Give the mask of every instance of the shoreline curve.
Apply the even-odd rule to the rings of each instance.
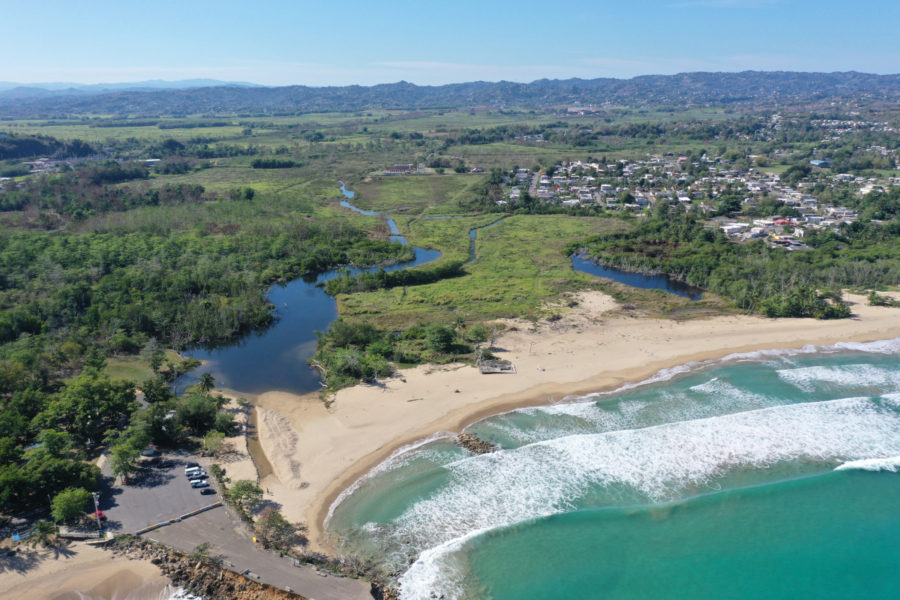
[[[694,368],[738,354],[765,351],[802,350],[804,346],[828,347],[844,342],[872,342],[900,337],[900,312],[893,308],[865,306],[863,296],[851,296],[855,318],[825,322],[808,319],[767,319],[760,317],[731,315],[684,321],[633,317],[620,311],[612,300],[598,292],[587,292],[576,309],[560,321],[530,330],[532,323],[514,322],[518,330],[508,331],[497,341],[499,355],[516,363],[517,374],[482,375],[475,367],[460,365],[424,365],[403,371],[379,385],[360,385],[339,391],[328,409],[314,393],[300,396],[282,392],[269,392],[256,396],[256,408],[268,416],[260,420],[262,448],[275,472],[264,481],[290,520],[307,522],[311,550],[336,551],[323,525],[335,501],[353,484],[402,447],[444,430],[456,433],[484,418],[519,408],[557,403],[569,397],[615,391],[627,384],[638,384],[665,370],[684,366]]]

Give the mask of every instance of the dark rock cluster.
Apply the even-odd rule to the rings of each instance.
[[[371,585],[370,593],[375,600],[399,600],[399,591],[381,583],[373,582]]]
[[[172,549],[139,538],[117,539],[110,548],[117,556],[135,560],[148,560],[159,567],[165,576],[175,584],[190,593],[208,599],[237,600],[307,600],[302,596],[288,592],[270,585],[250,580],[242,575],[223,568],[210,559],[204,558],[193,558]]]
[[[474,454],[484,454],[493,452],[497,449],[494,445],[471,434],[459,434],[455,441],[456,444],[464,448]]]

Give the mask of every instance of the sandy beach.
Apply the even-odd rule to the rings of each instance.
[[[17,556],[3,559],[4,567],[0,571],[0,597],[9,600],[75,600],[89,598],[157,598],[169,581],[155,565],[145,560],[131,560],[116,558],[108,551],[83,544],[73,544],[63,548],[60,553],[46,549],[33,550],[25,547],[20,550]]]
[[[554,323],[506,322],[510,329],[495,341],[495,354],[514,363],[517,373],[482,375],[475,367],[463,365],[423,366],[401,372],[379,385],[362,385],[340,391],[329,408],[314,394],[299,396],[281,392],[261,393],[255,400],[260,444],[272,471],[260,481],[289,520],[308,524],[313,549],[330,549],[322,525],[334,500],[352,483],[400,447],[438,432],[456,432],[484,417],[518,407],[556,402],[570,396],[615,389],[628,382],[639,382],[666,368],[758,350],[800,348],[806,345],[832,345],[839,342],[864,342],[900,337],[900,309],[868,306],[864,296],[848,296],[855,317],[846,320],[770,319],[748,316],[723,316],[685,321],[637,318],[598,291],[581,294],[578,305]]]

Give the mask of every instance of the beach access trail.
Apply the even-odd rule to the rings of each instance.
[[[315,393],[301,396],[282,392],[268,392],[255,397],[260,444],[273,471],[261,483],[289,520],[308,523],[312,548],[331,549],[322,529],[332,503],[354,482],[400,447],[440,432],[457,432],[481,418],[522,406],[549,404],[570,396],[617,389],[625,383],[642,381],[663,370],[690,363],[717,359],[737,353],[831,345],[841,342],[865,342],[900,337],[900,309],[868,306],[864,296],[848,295],[854,318],[830,321],[807,319],[769,319],[751,316],[723,316],[685,321],[636,317],[600,292],[580,293],[577,305],[556,322],[507,322],[508,331],[495,341],[494,354],[515,363],[516,374],[483,375],[476,367],[465,365],[424,365],[404,371],[377,385],[360,385],[338,392],[328,408]]]

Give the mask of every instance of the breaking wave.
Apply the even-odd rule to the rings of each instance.
[[[836,467],[834,471],[853,470],[878,471],[885,471],[896,472],[900,471],[900,456],[892,456],[894,457],[864,459],[846,462]]]
[[[845,388],[876,388],[893,391],[900,389],[900,381],[895,370],[877,367],[869,364],[853,364],[840,366],[816,366],[777,370],[779,377],[804,392],[811,392],[828,385],[833,385]]]
[[[900,337],[891,339],[868,342],[841,342],[828,346],[806,345],[798,349],[784,349],[762,350],[730,354],[720,358],[701,361],[691,362],[671,368],[661,370],[652,376],[639,382],[627,383],[612,391],[592,393],[583,398],[594,398],[602,396],[617,394],[626,391],[668,381],[678,376],[709,366],[720,366],[728,363],[743,362],[783,361],[795,357],[816,354],[828,355],[843,352],[855,352],[882,355],[900,354]]]
[[[848,398],[836,400],[779,406],[720,416],[635,429],[569,436],[504,451],[469,458],[445,465],[451,476],[447,485],[426,500],[413,504],[391,528],[378,532],[404,542],[407,548],[427,549],[400,579],[403,600],[427,599],[435,589],[452,599],[460,593],[446,587],[449,556],[476,533],[591,505],[591,489],[602,488],[607,499],[616,488],[629,504],[641,498],[646,502],[663,502],[715,489],[721,479],[737,471],[767,468],[788,461],[800,461],[822,471],[837,463],[858,464],[865,460],[885,460],[900,455],[900,414],[888,404],[868,398]]]

